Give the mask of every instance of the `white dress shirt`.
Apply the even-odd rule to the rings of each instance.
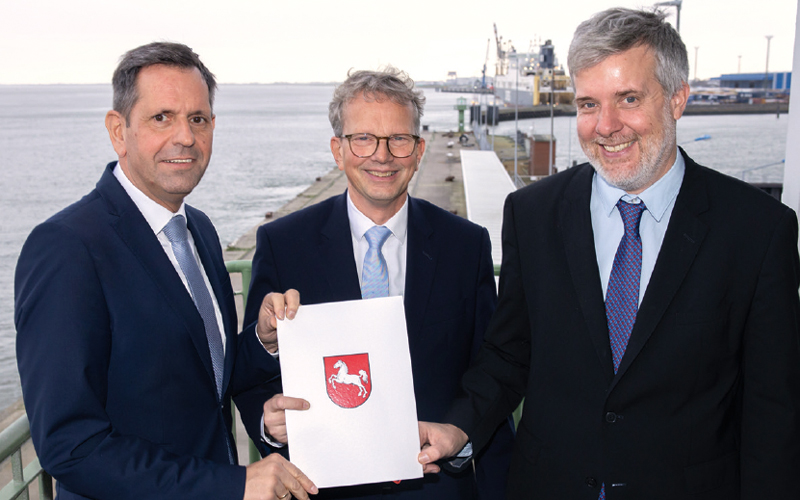
[[[391,233],[381,250],[387,265],[389,281],[389,296],[400,296],[404,295],[407,248],[408,201],[407,196],[401,209],[383,225],[389,229]],[[363,263],[369,244],[364,236],[366,232],[376,224],[358,210],[352,201],[348,190],[347,202],[348,216],[358,277],[361,285]]]
[[[182,202],[177,213],[173,213],[147,196],[128,179],[118,163],[112,172],[137,207],[153,231],[170,261],[178,274],[191,297],[191,292],[186,278],[174,254],[172,246],[163,230],[167,223],[176,215],[181,215],[186,219],[185,204]],[[194,257],[199,267],[206,286],[211,296],[223,346],[223,353],[225,352],[226,336],[220,308],[213,290],[197,251],[191,231],[188,231],[188,241],[193,252]]]

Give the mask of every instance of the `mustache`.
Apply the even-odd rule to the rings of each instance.
[[[202,152],[195,146],[177,146],[179,147],[174,147],[168,150],[163,150],[159,152],[158,157],[159,160],[173,159],[178,158],[190,158],[196,160],[203,157]]]
[[[637,134],[633,134],[629,135],[624,135],[613,136],[606,138],[602,137],[598,138],[594,138],[589,141],[588,140],[588,144],[594,144],[602,146],[610,146],[617,145],[639,140],[640,136]]]

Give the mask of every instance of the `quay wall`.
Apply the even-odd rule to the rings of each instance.
[[[688,105],[684,112],[684,116],[697,115],[730,115],[753,114],[788,114],[789,103],[767,103],[765,104],[730,104],[708,105]],[[518,111],[518,119],[543,118],[550,118],[550,107],[546,105],[537,105],[539,106],[521,107]],[[560,104],[553,107],[553,116],[576,116],[576,111],[574,105],[568,105]],[[501,107],[498,112],[498,122],[515,120],[515,109],[511,107]],[[486,119],[486,112],[481,115]]]

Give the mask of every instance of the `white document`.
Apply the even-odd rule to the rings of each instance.
[[[422,466],[418,463],[419,441],[415,399],[405,317],[402,297],[383,298],[301,306],[295,318],[278,322],[279,356],[285,395],[306,399],[311,404],[308,411],[286,411],[286,419],[290,458],[319,488],[418,478],[422,477]]]

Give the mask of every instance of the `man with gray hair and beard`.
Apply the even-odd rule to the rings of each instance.
[[[468,397],[455,402],[443,424],[420,422],[421,461],[430,473],[441,469],[435,462],[455,455],[467,442],[480,451],[491,428],[525,399],[509,479],[509,498],[607,499],[797,499],[800,495],[796,477],[800,466],[800,320],[796,213],[752,186],[698,165],[676,145],[676,125],[689,96],[687,51],[677,32],[665,22],[663,14],[610,8],[578,26],[568,56],[575,90],[578,135],[589,162],[510,194],[505,205],[500,300],[476,364],[462,379]]]

